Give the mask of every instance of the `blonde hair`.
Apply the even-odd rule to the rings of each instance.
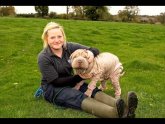
[[[47,39],[48,33],[47,35],[48,30],[55,29],[55,28],[60,29],[62,33],[64,38],[64,41],[63,48],[67,49],[66,48],[66,36],[63,28],[60,24],[53,22],[49,22],[45,27],[43,31],[42,37],[41,37],[43,41],[43,48],[46,48],[48,45]]]

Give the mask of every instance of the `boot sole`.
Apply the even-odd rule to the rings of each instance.
[[[116,102],[116,105],[119,118],[121,118],[123,116],[124,110],[125,105],[124,100],[123,100],[119,98]]]
[[[128,95],[127,99],[128,103],[128,110],[127,117],[130,118],[135,118],[135,111],[137,107],[138,101],[138,100],[137,96],[135,92],[129,92]]]

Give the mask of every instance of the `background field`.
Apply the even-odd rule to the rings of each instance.
[[[165,27],[161,25],[127,23],[111,22],[103,22],[67,20],[54,20],[26,18],[13,18],[1,17],[0,20],[0,118],[96,118],[94,116],[79,110],[68,109],[54,106],[46,102],[43,98],[37,99],[34,98],[34,94],[40,83],[40,73],[37,64],[37,55],[42,49],[42,44],[41,35],[44,27],[48,22],[53,21],[57,22],[64,26],[67,38],[67,40],[98,48],[101,52],[105,51],[114,53],[119,57],[125,68],[125,76],[121,78],[122,96],[124,99],[127,92],[131,90],[138,92],[139,104],[137,110],[137,118],[165,118],[165,92],[164,94],[165,86]],[[113,90],[110,83],[108,84],[109,90],[104,91],[107,93],[113,95]]]

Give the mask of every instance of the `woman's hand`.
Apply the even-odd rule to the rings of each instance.
[[[95,58],[98,54],[99,56],[100,51],[96,48],[89,47],[91,48],[87,49],[90,50],[94,55]]]
[[[82,85],[83,85],[84,81],[80,81],[80,82],[76,84],[73,88],[77,90],[79,90]]]

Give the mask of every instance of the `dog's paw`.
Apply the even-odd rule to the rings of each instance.
[[[89,97],[91,97],[92,93],[92,90],[88,89],[87,90],[84,94],[88,96]]]
[[[119,99],[121,97],[119,96],[115,96],[115,99]]]
[[[102,85],[101,85],[97,88],[103,91],[106,90],[106,87],[102,87]]]

